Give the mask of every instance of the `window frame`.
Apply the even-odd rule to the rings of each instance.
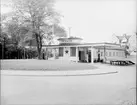
[[[76,57],[76,47],[70,47],[70,56],[72,57]],[[72,52],[75,51],[75,53]],[[75,50],[74,51],[74,49],[75,49]],[[74,55],[73,56],[73,54],[74,54]]]
[[[108,52],[106,51],[105,55],[108,56]]]
[[[118,52],[116,52],[116,56],[118,56]]]
[[[113,52],[113,56],[115,56],[115,52]]]
[[[59,53],[59,57],[63,57],[64,55],[64,47],[59,47]],[[60,51],[62,51],[62,53],[60,53]],[[61,48],[62,50],[60,50]]]
[[[103,52],[102,51],[100,55],[103,56]]]
[[[111,52],[109,52],[109,56],[111,56]]]

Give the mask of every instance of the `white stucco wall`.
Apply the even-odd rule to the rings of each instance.
[[[123,50],[116,50],[110,49],[106,49],[107,55],[106,56],[107,60],[116,59],[120,59],[125,58],[125,54]],[[100,58],[103,59],[104,59],[104,49],[100,49]],[[94,49],[94,53],[93,56],[94,54],[94,59],[97,59],[98,57],[97,53],[98,49]],[[109,53],[110,51],[111,55],[110,57]],[[113,55],[113,52],[115,52],[115,55]],[[101,57],[101,53],[102,51],[102,55]],[[117,52],[118,54],[119,55],[116,54]]]
[[[114,59],[112,60],[116,59],[120,59],[125,58],[125,54],[124,51],[120,50],[107,50],[108,53],[106,57],[107,57],[107,61],[108,60]],[[111,56],[110,57],[109,52],[111,52]],[[115,52],[115,55],[113,55],[113,52]]]
[[[69,60],[70,54],[70,47],[63,47],[63,56],[60,56],[59,59],[65,60]],[[68,52],[69,53],[66,53],[66,49]]]
[[[105,49],[106,53],[107,51],[106,60],[116,59],[120,59],[125,58],[125,54],[124,50],[118,50],[114,49],[116,50],[112,49]],[[59,56],[59,59],[62,60],[77,61],[79,60],[79,56],[77,51],[76,53],[77,53],[76,56],[70,56],[70,47],[63,47],[63,56]],[[93,59],[98,59],[98,55],[97,51],[98,53],[98,48],[92,48],[90,47],[87,49],[91,51],[91,48],[93,50],[93,54],[91,55],[93,55]],[[100,49],[100,59],[104,59],[105,61],[104,54],[104,49]],[[80,49],[80,51],[84,51],[85,49],[85,52],[87,48],[84,48],[84,50],[81,46],[81,48],[78,48],[78,52]],[[111,56],[110,57],[109,52],[111,52]],[[113,55],[113,52],[115,52],[115,55]],[[67,49],[68,53],[66,53],[66,51]],[[58,51],[55,52],[58,53]],[[102,56],[101,54],[102,51]],[[117,54],[118,52],[118,56]],[[54,50],[53,51],[54,53]]]
[[[76,61],[77,61],[78,58],[75,56],[71,57],[73,56],[70,56],[70,47],[64,47],[63,53],[63,57],[59,57],[59,59],[63,60]],[[68,53],[64,52],[67,50],[68,50]],[[77,51],[77,53],[78,53],[78,52]]]
[[[69,59],[70,55],[70,47],[64,47],[64,51],[63,56],[64,54],[64,59]],[[65,52],[68,51],[68,53]]]
[[[77,61],[77,57],[70,57],[69,60],[72,61]]]

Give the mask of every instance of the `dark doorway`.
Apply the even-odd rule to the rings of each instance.
[[[81,61],[81,51],[79,51],[79,61]]]
[[[91,51],[89,49],[88,54],[88,62],[91,62]]]
[[[97,55],[97,57],[98,55],[97,62],[100,62],[100,49],[98,49]]]
[[[79,61],[82,62],[86,62],[85,53],[84,51],[79,51]]]
[[[100,53],[98,53],[98,57],[97,62],[100,62]]]

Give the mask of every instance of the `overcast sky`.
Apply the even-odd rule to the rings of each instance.
[[[136,0],[57,0],[56,5],[57,10],[61,12],[62,15],[64,15],[64,18],[62,19],[62,23],[66,28],[71,27],[71,36],[76,36],[81,37],[83,38],[85,42],[112,42],[114,38],[114,34],[117,35],[122,35],[125,33],[130,35],[135,34],[136,30]],[[2,13],[8,12],[11,9],[6,7],[1,9]]]

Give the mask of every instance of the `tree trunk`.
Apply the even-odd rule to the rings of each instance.
[[[40,36],[40,34],[39,36],[36,32],[35,36],[36,35],[37,48],[38,54],[38,59],[42,59],[41,51],[42,47],[42,42]]]
[[[38,55],[38,59],[42,59],[42,53],[41,55],[42,45],[42,36],[41,38],[40,33],[34,32],[35,28],[35,27],[34,23],[35,24],[34,20],[32,23],[33,31],[34,36],[35,34],[36,39],[37,49]],[[39,26],[36,27],[39,31]]]
[[[41,59],[41,52],[39,47],[37,47],[38,49],[38,59]]]
[[[41,46],[37,46],[38,55],[38,59],[42,59],[42,56],[41,51],[42,47]]]

